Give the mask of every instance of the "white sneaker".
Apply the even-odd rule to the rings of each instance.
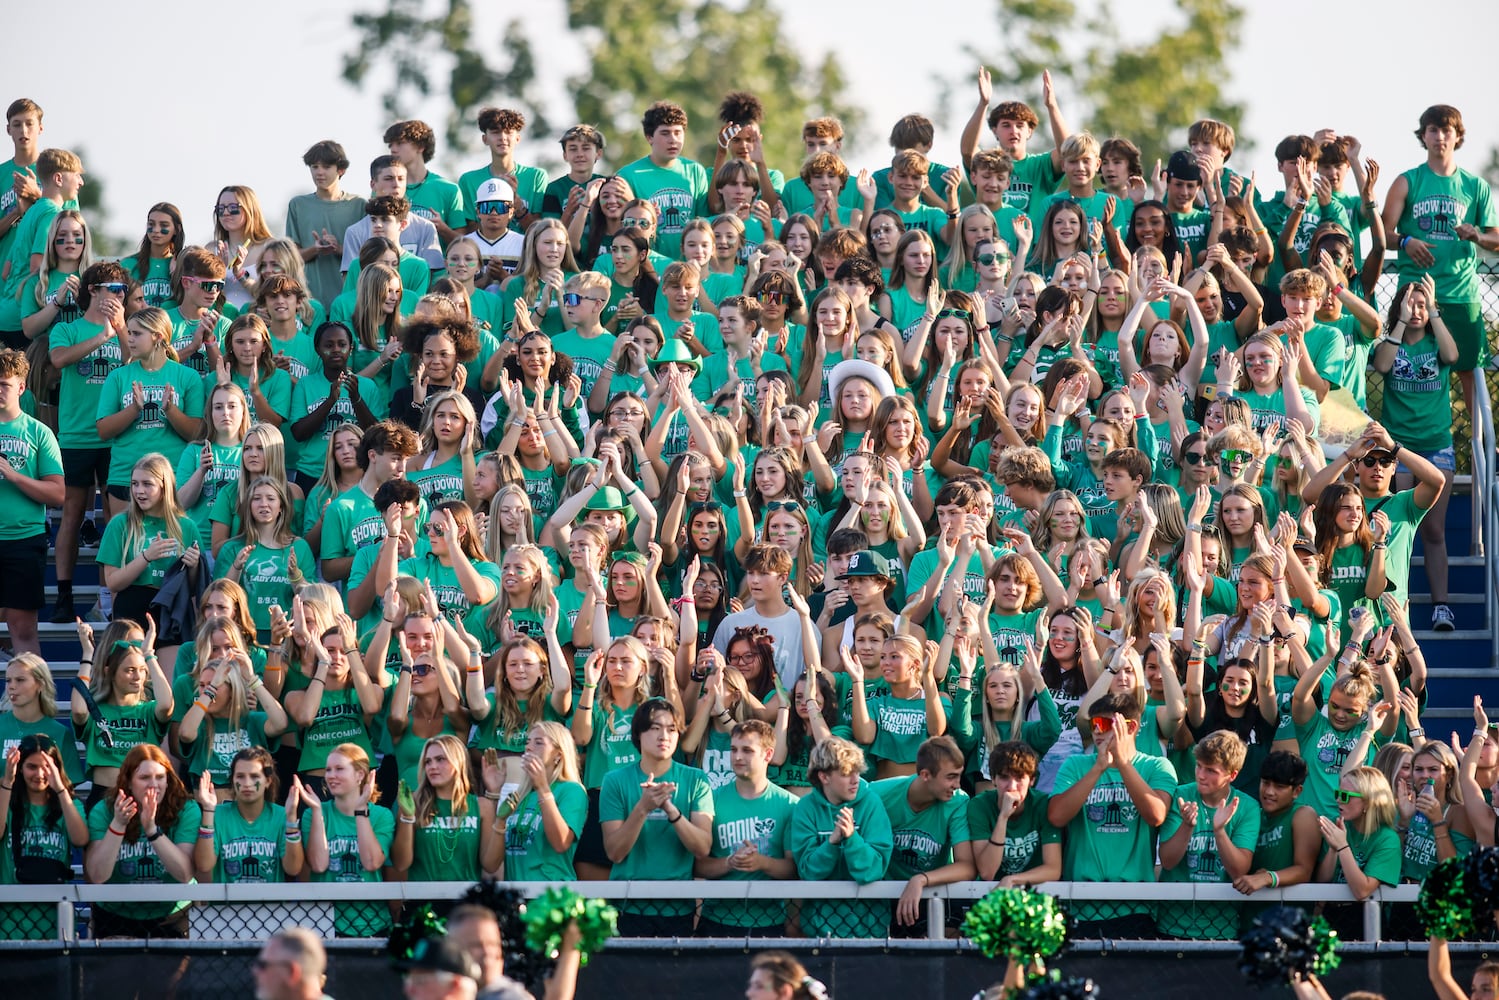
[[[1455,617],[1448,604],[1438,604],[1433,607],[1431,619],[1431,626],[1433,631],[1448,632],[1455,630]]]

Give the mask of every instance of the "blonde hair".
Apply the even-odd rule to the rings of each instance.
[[[251,499],[255,490],[266,485],[274,490],[279,500],[280,510],[273,526],[274,538],[277,544],[290,545],[296,536],[292,526],[292,504],[286,483],[271,476],[259,475],[243,487],[237,508],[237,514],[240,520],[241,531],[237,537],[242,538],[248,544],[254,544],[260,534],[252,519]],[[241,476],[242,484],[245,477]]]
[[[400,338],[400,305],[388,320],[383,317],[384,302],[393,284],[403,286],[398,271],[384,264],[375,263],[361,269],[356,287],[355,306],[349,324],[354,331],[357,344],[366,350],[379,351],[388,340]],[[383,331],[384,337],[377,336]]]
[[[438,444],[433,424],[438,407],[444,403],[453,402],[466,425],[464,438],[459,441],[459,450],[477,451],[482,444],[478,418],[471,402],[464,394],[455,390],[444,390],[431,395],[423,408],[420,430],[420,447],[422,455],[436,454]]]
[[[623,645],[631,657],[637,660],[640,666],[640,673],[634,686],[634,705],[638,706],[650,697],[649,685],[650,681],[650,658],[648,650],[641,641],[633,636],[623,636],[611,639],[606,646],[599,647],[604,650],[606,659],[615,646]],[[601,714],[607,718],[613,715],[615,694],[606,672],[599,682],[597,703],[603,711],[595,713],[596,717]]]
[[[187,543],[182,524],[186,516],[177,499],[174,469],[170,461],[162,454],[153,452],[142,457],[132,468],[132,480],[137,472],[142,472],[156,479],[162,489],[161,505],[167,534],[185,548]],[[129,561],[146,545],[144,522],[147,513],[139,509],[132,492],[125,509],[125,532],[122,544],[122,561]]]
[[[166,311],[153,307],[148,307],[131,314],[128,318],[127,323],[133,322],[138,324],[142,329],[152,335],[153,342],[164,351],[167,358],[174,361],[180,360],[171,343],[174,331],[172,323]]]
[[[819,779],[826,774],[848,775],[863,772],[866,767],[865,755],[858,745],[844,738],[833,736],[814,746],[809,755],[807,769],[808,783],[820,792],[823,788]]]
[[[535,573],[535,581],[530,600],[524,607],[540,615],[545,613],[554,597],[549,565],[540,547],[529,543],[511,545],[504,553],[505,558],[515,556],[525,561]],[[501,628],[507,615],[512,609],[508,592],[501,586],[495,599],[490,603],[487,624],[495,635],[501,634]]]
[[[212,635],[216,632],[224,632],[229,638],[229,643],[239,652],[248,655],[243,635],[237,623],[231,618],[219,614],[203,618],[194,636],[195,658],[191,673],[195,691],[203,669],[211,662]],[[215,687],[222,688],[227,685],[230,694],[227,720],[229,733],[238,730],[249,710],[250,691],[236,665],[228,661],[221,661],[214,678]],[[204,730],[198,738],[207,742],[199,745],[212,746],[215,728],[213,715],[205,710],[203,720]]]
[[[526,301],[534,301],[539,293],[541,284],[541,273],[536,248],[542,234],[549,231],[559,231],[564,245],[564,255],[559,267],[566,275],[580,270],[573,253],[572,242],[566,228],[560,220],[555,218],[544,218],[530,224],[525,232],[521,257],[514,276],[511,280],[520,279],[522,291],[521,298]]]
[[[454,816],[466,815],[470,788],[468,749],[459,738],[450,734],[444,734],[426,740],[419,761],[424,761],[429,750],[435,746],[440,748],[454,770],[454,780],[451,795],[450,813]],[[418,787],[415,793],[415,817],[417,825],[426,826],[436,818],[438,795],[437,790],[429,783],[425,766],[418,766]]]
[[[366,779],[369,773],[373,770],[368,752],[358,744],[352,743],[342,743],[331,750],[330,755],[337,754],[347,759],[358,775],[358,781],[361,786]],[[371,803],[377,802],[380,796],[378,786],[373,791],[370,798]]]
[[[232,430],[238,442],[242,445],[251,427],[250,414],[250,403],[244,390],[240,386],[231,383],[217,383],[210,387],[205,395],[203,408],[201,442],[214,442],[214,430],[212,418],[212,408],[215,395],[219,393],[226,393],[232,396],[238,396],[241,404],[241,416],[237,427]]]
[[[339,487],[339,468],[336,456],[336,440],[341,433],[352,433],[358,441],[363,438],[363,430],[359,424],[349,421],[338,424],[328,436],[323,472],[314,487],[314,491],[321,486],[330,501],[337,498],[341,491]],[[284,477],[284,445],[283,447],[283,479]]]
[[[65,221],[73,221],[82,226],[84,238],[83,251],[75,273],[80,276],[93,264],[93,252],[91,231],[81,212],[74,209],[65,209],[55,215],[48,229],[46,250],[36,277],[34,296],[35,305],[45,306],[52,273],[61,264],[57,254],[57,237],[60,224]]]
[[[486,552],[493,562],[501,563],[508,548],[516,544],[531,544],[535,542],[534,508],[529,495],[521,484],[509,483],[500,488],[490,502],[485,546]],[[526,514],[521,532],[511,539],[506,539],[500,521],[499,509],[503,500],[513,496],[519,497],[523,502]],[[492,457],[494,453],[489,453],[486,458]],[[578,525],[573,532],[584,526]],[[607,538],[603,546],[607,548]]]
[[[268,276],[264,274],[264,262],[269,258],[279,264],[282,274],[296,282],[305,291],[297,310],[297,316],[304,327],[310,328],[317,316],[317,311],[310,296],[309,284],[300,251],[291,240],[284,238],[273,238],[266,242],[259,255],[257,294],[259,283],[263,283]]]
[[[38,704],[43,719],[51,719],[57,717],[56,687],[47,661],[40,656],[29,652],[17,653],[9,662],[11,666],[19,667],[27,672],[38,685]],[[0,712],[13,712],[14,708],[8,687],[6,691],[0,698]]]
[[[1340,783],[1348,785],[1350,789],[1359,793],[1364,807],[1363,812],[1353,825],[1363,837],[1371,836],[1380,828],[1394,827],[1396,820],[1397,811],[1393,792],[1384,774],[1376,768],[1367,765],[1358,767],[1342,775]]]
[[[561,781],[581,784],[577,752],[571,733],[563,724],[550,721],[540,721],[530,726],[528,733],[542,735],[559,753],[561,759],[547,768],[549,785]],[[529,774],[524,772],[519,785],[514,794],[514,802],[521,802],[533,789]]]

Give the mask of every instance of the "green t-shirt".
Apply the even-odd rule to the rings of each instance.
[[[122,840],[116,861],[105,884],[116,885],[179,884],[161,862],[152,845],[141,834],[133,844]],[[122,917],[140,920],[160,919],[178,912],[191,905],[189,901],[187,902],[93,903],[96,907]],[[174,844],[182,848],[191,856],[202,811],[197,802],[189,798],[181,807],[175,824],[161,824],[161,828]],[[105,799],[96,803],[87,816],[90,843],[103,839],[114,815],[114,799]]]
[[[125,546],[127,525],[125,516],[116,516],[107,523],[100,542],[97,558],[99,565],[119,568],[134,560],[156,537],[167,534],[167,525],[164,519],[152,516],[142,517],[142,530],[127,551]],[[136,578],[135,586],[159,587],[166,573],[176,559],[176,555],[168,555],[148,562],[146,569]],[[183,520],[179,525],[183,532],[185,546],[191,546],[196,539],[191,522]]]
[[[1174,868],[1162,868],[1161,882],[1218,884],[1230,881],[1218,851],[1213,824],[1214,808],[1203,804],[1195,781],[1178,786],[1172,800],[1171,810],[1160,831],[1162,842],[1174,835],[1184,823],[1179,800],[1198,804],[1199,809],[1185,855]],[[1171,936],[1198,939],[1226,940],[1238,937],[1239,909],[1238,904],[1205,902],[1183,903],[1162,902],[1156,905],[1157,926]],[[1229,795],[1237,800],[1237,807],[1225,830],[1234,847],[1253,850],[1258,842],[1262,812],[1254,798],[1230,787]]]
[[[690,880],[693,876],[693,856],[682,843],[667,815],[663,807],[647,815],[634,845],[623,860],[612,866],[611,881],[652,880]],[[673,761],[667,771],[655,779],[659,783],[674,783],[677,787],[671,803],[682,815],[678,822],[689,822],[694,813],[714,815],[714,801],[706,776],[698,769]],[[610,771],[601,784],[599,812],[601,823],[625,820],[642,796],[641,783],[649,778],[637,764]],[[624,902],[624,911],[657,915],[684,915],[693,912],[694,904],[691,900]]]
[[[355,422],[354,407],[346,392],[340,388],[337,400],[327,414],[323,427],[298,445],[299,453],[295,471],[314,478],[321,477],[325,467],[329,440],[334,430],[342,423]],[[292,425],[316,410],[334,389],[319,364],[317,368],[309,372],[295,384],[287,424]],[[359,375],[358,384],[361,398],[377,418],[385,414],[387,399],[371,379]],[[286,437],[292,436],[288,425]]]
[[[254,822],[247,822],[234,802],[223,802],[214,811],[214,851],[216,860],[212,882],[254,884],[287,882],[282,863],[286,848],[286,816],[284,806],[267,802]]]
[[[603,365],[608,360],[617,338],[606,331],[592,337],[583,337],[575,327],[565,331],[552,338],[552,347],[555,352],[567,355],[573,362],[573,369],[583,383],[582,395],[585,399],[590,395],[595,384],[603,375]]]
[[[1499,225],[1499,214],[1494,207],[1489,182],[1459,167],[1451,176],[1442,177],[1424,163],[1401,174],[1408,186],[1404,209],[1397,227],[1398,234],[1416,237],[1427,244],[1434,259],[1432,268],[1419,268],[1404,251],[1398,254],[1397,269],[1402,283],[1416,281],[1427,272],[1435,279],[1438,303],[1477,302],[1480,298],[1480,289],[1476,274],[1479,251],[1475,243],[1459,240],[1456,231],[1459,224],[1470,224],[1481,230]],[[1394,234],[1390,234],[1391,244],[1398,244]]]
[[[328,851],[328,868],[322,872],[312,872],[310,881],[322,883],[364,883],[382,881],[380,870],[368,871],[362,865],[359,852],[357,818],[343,814],[334,802],[326,802],[321,810]],[[341,937],[370,937],[383,935],[391,925],[389,907],[382,901],[335,904],[335,931]],[[369,820],[378,844],[388,860],[396,819],[392,812],[384,806],[374,804],[369,807]],[[310,841],[314,812],[309,809],[302,812],[301,820],[304,848]]]
[[[0,422],[0,453],[19,474],[36,479],[64,474],[57,439],[47,425],[21,411],[14,420]],[[0,542],[32,538],[46,531],[46,504],[27,497],[14,482],[4,478],[0,483]]]
[[[184,317],[179,306],[166,310],[173,327],[171,344],[180,362],[201,377],[210,374],[206,347],[200,346],[196,351],[189,353],[189,348],[200,326],[201,317]],[[222,314],[214,327],[212,338],[222,348],[231,320]]]
[[[869,715],[876,727],[876,737],[867,750],[872,758],[908,764],[915,761],[918,748],[929,736],[927,724],[925,694],[920,694],[910,699],[898,699],[886,688],[869,694],[867,701]],[[952,700],[945,695],[939,695],[944,713],[952,717]]]
[[[1154,882],[1155,830],[1143,822],[1117,768],[1110,768],[1101,775],[1084,804],[1065,829],[1063,877],[1071,881]],[[1174,793],[1178,784],[1175,772],[1166,759],[1137,753],[1132,764],[1153,791]],[[1052,797],[1058,796],[1077,784],[1093,767],[1097,752],[1072,755],[1063,762],[1054,782]],[[1148,911],[1148,903],[1075,903],[1071,908],[1072,917],[1079,920],[1094,920]]]
[[[1032,199],[1040,199],[1055,190],[1064,175],[1054,166],[1051,151],[1028,155],[1013,161],[1011,180],[1003,195],[1003,200],[1006,207],[1028,212]]]
[[[211,544],[212,530],[209,515],[221,491],[236,495],[241,472],[242,444],[226,446],[211,443],[212,462],[203,475],[200,493],[197,499],[185,512],[197,527],[197,536],[202,547],[207,550]],[[177,460],[175,471],[176,481],[179,487],[195,474],[201,465],[202,444],[188,443]]]
[[[466,220],[464,196],[458,185],[429,169],[426,176],[419,184],[407,183],[406,196],[410,202],[412,213],[429,221],[440,221],[450,228],[461,229]]]
[[[213,783],[218,787],[230,787],[230,770],[234,756],[242,749],[258,747],[270,750],[272,746],[265,733],[266,713],[252,710],[244,716],[237,727],[231,727],[227,719],[213,719],[213,736],[207,736],[209,722],[206,718],[200,722],[197,737],[191,741],[181,738],[181,747],[187,759],[187,770],[194,789],[199,775],[206,769],[212,776]],[[187,677],[187,687],[192,688],[191,678]]]
[[[631,767],[638,763],[639,753],[631,740],[633,718],[638,705],[633,705],[627,708],[619,707],[606,711],[596,702],[592,710],[593,732],[584,758],[583,779],[586,789],[600,788],[607,775],[615,770]]]
[[[647,156],[619,168],[617,175],[630,183],[636,198],[652,201],[659,210],[656,247],[661,253],[674,258],[680,255],[681,234],[689,220],[706,214],[709,179],[705,167],[689,159],[679,158],[670,166],[659,166]]]
[[[306,541],[295,536],[287,547],[272,547],[257,541],[250,544],[251,552],[239,578],[240,585],[246,590],[251,618],[258,630],[269,630],[271,623],[270,609],[274,604],[289,610],[294,592],[289,566],[289,556],[294,553],[298,569],[306,580],[315,577],[315,557]],[[248,544],[243,539],[233,539],[224,545],[215,561],[215,579],[226,577],[240,551]]]
[[[1421,521],[1430,508],[1420,508],[1415,499],[1415,490],[1400,491],[1386,498],[1364,498],[1366,515],[1372,516],[1376,508],[1385,514],[1389,521],[1390,529],[1386,539],[1387,547],[1386,558],[1387,592],[1393,594],[1396,600],[1403,603],[1408,599],[1409,577],[1414,544]]]
[[[574,835],[573,842],[565,852],[559,853],[553,849],[545,834],[538,796],[534,788],[521,802],[508,821],[505,837],[505,877],[517,881],[571,881],[576,879],[574,860],[577,844],[587,818],[588,798],[586,789],[577,782],[557,781],[550,786],[556,806],[567,827]]]
[[[287,212],[286,236],[300,247],[312,246],[318,233],[329,230],[340,248],[347,229],[365,218],[366,201],[363,197],[343,191],[337,199],[323,199],[313,192],[293,197],[289,202]],[[337,294],[342,284],[341,253],[319,255],[304,263],[311,297],[323,302],[330,302]]]
[[[891,825],[894,845],[887,877],[893,879],[908,879],[920,872],[926,872],[951,862],[954,846],[971,841],[968,819],[968,795],[959,789],[947,802],[935,801],[924,810],[916,811],[910,807],[907,796],[911,783],[919,779],[919,774],[876,781],[870,786],[883,803]]]
[[[1440,362],[1435,337],[1429,333],[1413,344],[1405,343],[1400,346],[1391,369],[1385,380],[1382,420],[1387,426],[1398,429],[1402,445],[1421,452],[1439,451],[1453,446],[1453,418],[1450,388],[1450,366]]]
[[[1418,811],[1412,818],[1403,843],[1401,874],[1406,881],[1422,882],[1438,862],[1437,845],[1434,829],[1425,815]],[[1457,857],[1466,857],[1475,845],[1474,840],[1451,828],[1450,834]]]
[[[65,771],[71,783],[75,785],[83,781],[83,771],[77,751],[75,737],[71,727],[55,718],[44,717],[30,723],[18,721],[12,711],[0,712],[0,760],[12,749],[19,747],[21,739],[28,735],[40,733],[51,737],[58,747],[63,759]]]
[[[414,823],[413,862],[409,874],[410,881],[478,881],[482,876],[480,860],[481,820],[476,796],[468,795],[463,815],[454,815],[451,800],[436,799],[435,816],[426,824]]]
[[[429,509],[440,502],[464,500],[464,481],[461,455],[455,455],[448,460],[430,467],[418,467],[425,459],[413,458],[406,472],[406,478],[418,485]]]
[[[302,730],[302,749],[297,771],[304,773],[323,768],[330,753],[343,743],[355,743],[364,749],[370,756],[374,756],[374,748],[371,742],[358,692],[352,685],[342,690],[323,691],[319,706],[312,724]]]
[[[140,255],[132,255],[121,260],[120,264],[128,273],[132,280],[141,282],[146,305],[150,307],[169,309],[175,305],[171,287],[171,273],[174,259],[170,257],[148,258],[146,277],[142,282],[139,275]]]
[[[1391,826],[1380,826],[1367,838],[1354,826],[1347,826],[1346,831],[1348,843],[1360,870],[1367,877],[1372,878],[1385,885],[1394,886],[1400,883],[1402,861],[1402,849],[1398,832]],[[1347,884],[1341,861],[1334,866],[1333,882],[1341,884]]]
[[[59,444],[61,448],[100,448],[104,446],[97,432],[96,423],[100,394],[109,375],[123,364],[119,337],[112,337],[80,360],[60,369]],[[74,322],[55,326],[50,333],[50,349],[77,346],[96,338],[105,328],[80,317]]]
[[[386,537],[383,519],[373,502],[373,497],[358,483],[333,501],[324,515],[321,558],[325,560],[349,557],[366,547],[380,545]]]
[[[1322,712],[1317,712],[1305,725],[1295,725],[1295,736],[1298,742],[1300,755],[1307,763],[1307,776],[1302,794],[1298,801],[1313,808],[1319,816],[1333,817],[1337,815],[1333,796],[1349,754],[1368,722],[1360,722],[1344,732],[1336,731]],[[1372,764],[1375,750],[1371,743],[1363,764]]]
[[[43,300],[39,303],[36,294],[40,276],[34,275],[26,279],[20,294],[20,318],[24,321],[44,309],[46,297],[56,297],[57,310],[50,325],[36,336],[48,335],[60,325],[75,322],[83,312],[74,295],[63,296],[60,290],[71,275],[58,269],[50,273],[47,288],[43,295]],[[49,349],[51,344],[49,335]]]
[[[746,844],[753,844],[758,853],[768,858],[781,859],[789,855],[788,831],[798,798],[775,784],[768,784],[763,792],[755,798],[744,798],[733,780],[713,792],[713,840],[710,856],[717,858],[730,857]],[[742,928],[780,928],[785,922],[785,902],[751,900],[739,901],[703,900],[703,918],[726,926]],[[736,871],[732,868],[721,878],[725,881],[758,881],[770,878],[765,873]]]
[[[1032,789],[1019,811],[1009,817],[1006,822],[1003,860],[995,875],[996,879],[1030,870],[1043,863],[1043,847],[1048,844],[1061,844],[1061,831],[1052,825],[1046,817],[1049,796]],[[971,840],[991,839],[999,814],[999,793],[992,789],[972,797],[968,804],[967,817]]]
[[[179,455],[186,442],[167,420],[163,404],[167,385],[172,387],[177,408],[190,417],[202,417],[204,401],[202,378],[183,364],[167,360],[158,371],[148,371],[138,360],[111,371],[101,388],[95,415],[96,420],[122,412],[135,404],[134,384],[139,383],[146,397],[133,423],[108,443],[111,454],[108,480],[110,486],[128,486],[134,465],[145,455],[155,452],[168,456]]]
[[[311,372],[322,372],[322,363],[313,345],[312,330],[302,328],[299,321],[299,329],[289,338],[284,340],[277,336],[274,330],[270,331],[270,341],[274,356],[284,356],[290,359],[290,369],[286,373],[293,384]],[[274,404],[275,400],[265,388],[267,383],[263,382],[262,387],[270,401]],[[241,384],[236,376],[236,384]]]
[[[44,254],[47,249],[47,236],[53,217],[63,209],[64,205],[44,196],[31,205],[12,229],[8,255],[0,265],[0,331],[17,332],[21,330],[21,318],[19,292],[31,273],[31,259],[34,254]]]

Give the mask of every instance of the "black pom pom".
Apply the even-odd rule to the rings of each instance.
[[[527,945],[525,920],[526,897],[517,890],[500,887],[495,881],[485,880],[474,885],[462,897],[461,902],[485,906],[496,914],[501,934],[506,976],[523,984],[535,995],[540,996],[545,992],[545,981],[554,967],[555,962],[530,950]]]
[[[1466,866],[1468,887],[1472,895],[1472,904],[1475,912],[1490,913],[1499,907],[1499,848],[1475,848],[1468,857]]]
[[[1310,922],[1305,913],[1297,908],[1280,906],[1267,910],[1256,919],[1251,929],[1240,938],[1242,949],[1239,965],[1240,970],[1250,984],[1258,988],[1283,984],[1328,971],[1337,965],[1336,936],[1329,931],[1323,921]]]
[[[403,917],[392,929],[387,939],[387,954],[394,960],[409,959],[417,943],[428,937],[442,937],[446,931],[446,922],[437,916],[430,905],[425,905]]]

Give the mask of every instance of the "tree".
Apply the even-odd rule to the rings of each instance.
[[[542,135],[551,131],[535,92],[537,78],[535,53],[518,20],[510,21],[492,47],[497,57],[495,66],[488,61],[482,39],[477,38],[470,0],[438,0],[436,13],[429,13],[430,0],[386,0],[387,8],[381,13],[355,12],[351,23],[361,36],[356,50],[344,56],[343,77],[352,85],[361,86],[377,66],[388,63],[394,74],[382,96],[382,105],[393,120],[412,117],[415,104],[430,97],[443,84],[442,71],[446,71],[445,87],[449,110],[444,126],[446,142],[457,150],[477,146],[476,109],[503,93],[507,105],[526,112],[532,126]]]
[[[802,60],[794,43],[782,33],[780,15],[768,0],[565,0],[569,27],[583,37],[588,68],[567,82],[576,102],[570,120],[595,123],[607,135],[611,163],[623,164],[647,150],[639,119],[650,102],[665,98],[682,104],[690,116],[687,155],[711,164],[718,132],[717,107],[724,93],[740,89],[756,94],[766,107],[766,161],[793,169],[801,162],[800,124],[813,114],[838,115],[851,132],[863,115],[845,99],[846,81],[837,60],[831,54],[812,66]],[[357,49],[344,57],[344,77],[358,86],[379,66],[394,73],[381,101],[392,117],[407,117],[409,107],[444,88],[452,110],[447,121],[447,141],[459,149],[474,144],[474,112],[482,103],[502,101],[527,113],[535,136],[553,132],[536,94],[537,70],[533,49],[518,22],[510,22],[500,40],[487,41],[474,34],[471,0],[385,0],[384,12],[356,12],[352,22],[360,37]]]
[[[1079,129],[1085,125],[1102,140],[1116,134],[1139,144],[1149,160],[1183,146],[1186,127],[1203,116],[1224,120],[1239,130],[1245,107],[1225,97],[1226,62],[1237,41],[1243,10],[1232,0],[1174,0],[1180,23],[1140,43],[1125,43],[1118,31],[1119,20],[1107,0],[1089,17],[1082,17],[1074,0],[997,0],[1003,57],[990,66],[997,100],[1021,97],[1039,108],[1040,71],[1049,68],[1060,91],[1080,101],[1066,105],[1070,119]],[[1240,149],[1250,146],[1241,135]]]
[[[863,115],[845,100],[846,81],[838,61],[831,54],[811,69],[803,62],[794,43],[783,34],[781,17],[768,0],[747,0],[741,6],[715,0],[568,0],[569,27],[585,35],[589,69],[570,81],[579,119],[599,125],[610,139],[610,159],[618,165],[645,154],[646,144],[640,125],[641,114],[652,101],[664,98],[682,104],[690,119],[687,155],[711,165],[719,126],[716,109],[725,92],[740,90],[755,94],[765,106],[765,151],[768,163],[795,168],[803,158],[799,127],[806,117],[823,114],[839,116],[851,132]]]

